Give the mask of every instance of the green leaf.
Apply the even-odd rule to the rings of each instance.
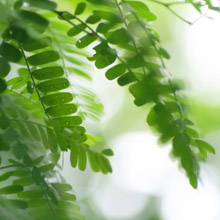
[[[123,64],[119,64],[109,69],[106,73],[106,75],[105,73],[107,79],[112,80],[123,74],[126,70],[126,66]]]
[[[30,41],[29,39],[28,43],[24,44],[23,45],[24,50],[30,52],[44,48],[48,47],[48,45],[49,47],[51,43],[51,39],[49,37],[45,37],[43,38],[32,40]]]
[[[72,186],[70,184],[62,183],[51,183],[51,185],[55,188],[57,192],[61,193],[72,190]]]
[[[39,129],[41,139],[43,144],[46,149],[50,148],[49,147],[49,144],[47,136],[44,130],[41,126],[38,126],[38,131]]]
[[[50,66],[52,67],[47,67],[35,70],[30,73],[35,77],[35,78],[39,80],[43,80],[55,78],[62,76],[64,73],[64,71],[62,67],[58,66]]]
[[[197,180],[197,178],[195,174],[191,173],[189,177],[190,182],[191,186],[195,189],[197,189],[197,183],[198,185]]]
[[[87,161],[86,152],[85,150],[81,148],[80,151],[79,156],[79,160],[78,164],[79,170],[84,171],[86,168]]]
[[[31,199],[33,200],[29,200],[27,201],[28,205],[28,208],[32,208],[45,207],[48,205],[48,200],[44,199]]]
[[[10,185],[12,186],[7,186],[5,187],[0,189],[0,194],[13,194],[23,191],[23,186],[19,185]]]
[[[135,81],[136,81],[136,77],[132,74],[134,73],[128,72],[124,74],[120,77],[119,77],[117,81],[120,86],[124,86]]]
[[[34,167],[32,171],[32,175],[34,182],[38,185],[42,184],[44,180],[43,177],[42,177],[40,172],[38,168]]]
[[[59,105],[70,102],[73,100],[73,96],[72,94],[67,92],[62,92],[64,93],[56,93],[51,95],[43,96],[41,99],[44,104],[49,106],[58,105]]]
[[[68,70],[72,73],[79,76],[91,81],[92,79],[92,78],[89,74],[85,72],[80,69],[73,67],[68,67]]]
[[[199,138],[199,136],[198,132],[191,128],[187,127],[185,131],[188,136],[194,138]]]
[[[21,122],[18,121],[16,122],[19,129],[21,133],[24,137],[29,137],[30,136],[26,128]]]
[[[117,15],[111,12],[104,11],[100,10],[94,10],[93,13],[94,15],[98,16],[103,19],[111,22],[117,23],[121,23],[122,21],[120,17],[120,16]]]
[[[40,135],[38,131],[38,130],[35,125],[31,123],[27,123],[27,125],[28,129],[32,136],[36,141],[40,141],[41,140]]]
[[[40,173],[48,172],[49,171],[53,171],[55,165],[53,164],[48,164],[46,165],[45,165],[38,167]]]
[[[45,0],[26,0],[24,1],[30,4],[30,5],[36,7],[47,10],[52,10],[52,11],[56,9],[57,5],[56,3],[51,1]]]
[[[24,20],[30,23],[31,24],[38,26],[41,28],[46,28],[49,24],[48,20],[43,17],[40,15],[36,13],[30,11],[24,10],[19,10],[18,13],[21,17]]]
[[[75,126],[80,125],[82,123],[82,119],[78,116],[69,116],[67,117],[61,117],[53,119],[53,122],[54,120],[55,124],[59,124],[59,125],[62,129],[66,127],[67,128],[71,128]]]
[[[17,0],[14,4],[14,10],[18,10],[19,9],[23,6],[24,0]]]
[[[129,34],[126,29],[122,28],[118,29],[112,32],[108,33],[107,41],[111,43],[112,44],[119,44],[127,42],[126,43],[126,44],[130,42],[128,41],[131,41],[131,38]]]
[[[86,47],[92,43],[97,39],[97,36],[94,34],[87,34],[87,35],[81,38],[76,42],[76,46],[81,49]]]
[[[67,115],[69,115],[76,112],[77,110],[77,109],[76,105],[72,104],[65,104],[57,106],[47,108],[46,111],[46,113],[54,117],[62,116]]]
[[[71,151],[70,158],[71,166],[75,168],[77,165],[78,160],[79,156],[80,150],[79,146],[76,144],[75,144],[71,146]]]
[[[56,51],[50,50],[51,51],[47,51],[39,53],[35,55],[33,55],[27,58],[28,61],[31,65],[36,66],[46,64],[57,61],[60,57],[59,55]]]
[[[34,184],[34,181],[32,177],[25,177],[23,178],[17,179],[13,181],[13,185],[17,185],[28,186]]]
[[[138,16],[144,18],[148,21],[154,21],[156,20],[156,16],[150,12],[149,7],[148,9],[147,5],[142,2],[138,1],[126,1],[126,3],[132,7],[137,13]]]
[[[32,81],[28,81],[27,84],[27,89],[28,93],[33,94],[34,90],[34,85]]]
[[[9,199],[8,201],[10,205],[17,209],[26,209],[28,207],[28,203],[25,201],[19,200]]]
[[[12,45],[8,43],[4,42],[0,45],[0,55],[6,59],[12,62],[19,62],[22,57],[22,55],[20,51]]]
[[[215,154],[215,149],[208,143],[202,140],[196,139],[198,140],[195,140],[197,146],[204,149],[205,150],[213,154]]]
[[[27,190],[29,191],[20,192],[16,195],[20,198],[33,199],[37,199],[43,197],[44,194],[42,190]]]
[[[7,88],[7,86],[5,80],[0,78],[0,93],[3,93]]]
[[[79,34],[80,33],[85,30],[86,26],[85,24],[79,24],[77,25],[76,25],[70,29],[67,33],[68,36],[75,36]]]
[[[102,22],[104,23],[99,23],[99,25],[97,27],[96,31],[99,33],[105,34],[106,33],[111,29],[113,28],[115,24],[110,22]]]
[[[82,2],[83,3],[79,3],[76,8],[75,11],[74,15],[75,13],[75,15],[79,15],[83,13],[86,7],[86,4]]]
[[[39,164],[43,161],[44,157],[43,155],[41,156],[40,156],[33,161],[33,163],[35,166]]]
[[[1,175],[0,178],[0,182],[4,181],[11,177],[12,175],[13,177],[14,172],[12,171],[8,171],[10,172],[7,172]]]
[[[76,196],[74,194],[66,193],[62,193],[64,192],[60,193],[59,193],[61,197],[62,200],[75,201],[76,200]]]
[[[94,24],[100,21],[102,19],[97,15],[92,15],[88,17],[86,21],[86,23],[90,24]]]
[[[56,137],[54,131],[48,128],[47,131],[49,146],[52,153],[56,153],[57,151],[57,142]]]
[[[68,88],[70,84],[68,80],[65,78],[57,78],[59,79],[54,79],[43,82],[38,84],[37,87],[39,90],[46,93],[47,92],[49,92],[61,90]]]
[[[11,68],[7,61],[4,57],[0,57],[0,77],[6,77],[10,71],[11,69]]]
[[[114,156],[114,152],[110,149],[106,149],[102,151],[103,154],[107,156]]]
[[[96,158],[96,153],[93,152],[89,150],[90,151],[87,151],[89,162],[91,169],[95,172],[99,172],[100,171],[100,167]]]

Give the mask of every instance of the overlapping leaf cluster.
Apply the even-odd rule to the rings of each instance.
[[[77,17],[79,13],[71,14],[68,12],[57,12],[60,18],[66,21],[74,26],[66,33],[70,36],[79,36],[79,40],[75,43],[78,48],[85,48],[91,45],[95,52],[94,56],[87,58],[91,61],[93,61],[98,69],[108,68],[105,74],[109,80],[117,79],[119,85],[124,86],[129,85],[129,91],[135,97],[134,104],[141,107],[149,102],[152,106],[147,118],[147,123],[155,129],[160,135],[160,142],[165,143],[172,140],[172,155],[178,159],[188,175],[191,185],[196,189],[199,172],[199,161],[207,157],[207,152],[215,154],[213,147],[204,141],[199,139],[199,134],[194,130],[192,122],[188,119],[184,104],[180,96],[181,84],[176,82],[170,78],[170,75],[166,68],[164,60],[170,58],[169,54],[164,49],[159,46],[160,38],[158,34],[152,29],[151,24],[157,18],[145,4],[139,1],[101,1],[97,1],[87,0],[92,3],[97,9],[84,21]],[[85,3],[79,3],[78,8],[85,8]],[[82,14],[84,10],[79,10]]]
[[[75,204],[75,196],[67,191],[71,190],[70,186],[64,182],[58,171],[59,167],[58,161],[61,153],[70,150],[71,154],[70,160],[73,167],[78,167],[81,171],[85,170],[88,160],[93,171],[106,174],[113,171],[107,157],[113,154],[111,150],[107,149],[101,152],[89,146],[88,136],[82,124],[82,119],[89,117],[98,118],[102,111],[101,105],[94,100],[95,96],[87,89],[78,85],[78,80],[73,86],[68,79],[73,76],[79,76],[85,79],[92,79],[83,67],[87,65],[86,58],[95,64],[96,68],[105,70],[106,78],[110,80],[117,79],[119,86],[128,86],[129,91],[135,98],[134,103],[138,106],[149,105],[151,109],[147,117],[147,123],[159,134],[161,143],[172,142],[172,155],[179,160],[189,178],[191,185],[196,189],[199,172],[199,161],[206,158],[208,153],[215,153],[213,147],[206,142],[200,139],[187,115],[186,107],[180,96],[181,86],[172,79],[166,68],[164,60],[170,58],[169,54],[160,46],[160,36],[152,29],[151,24],[157,18],[142,1],[88,0],[77,5],[73,13],[65,11],[58,11],[56,3],[45,0],[18,0],[10,7],[5,4],[0,4],[0,11],[4,16],[0,19],[1,27],[0,62],[0,92],[1,96],[0,127],[1,172],[0,181],[0,194],[5,195],[0,201],[4,209],[10,209],[6,204],[22,209],[22,219],[84,219],[79,212],[79,206]],[[93,56],[88,56],[84,49],[92,48],[95,52]],[[201,6],[196,5],[192,3],[199,10]],[[58,182],[51,182],[55,178]]]
[[[12,186],[3,186],[0,190],[0,194],[16,194],[9,203],[14,207],[25,209],[28,215],[27,219],[31,218],[36,219],[83,219],[83,217],[79,212],[79,207],[70,200],[75,200],[75,196],[64,192],[71,190],[70,185],[66,185],[57,177],[58,183],[51,183],[50,179],[58,175],[56,170],[59,166],[57,163],[60,157],[61,152],[71,150],[70,162],[73,167],[77,167],[83,171],[86,169],[88,159],[92,169],[96,172],[101,172],[105,174],[112,172],[111,166],[107,157],[112,155],[112,151],[108,149],[101,152],[90,147],[87,143],[87,136],[85,128],[81,126],[82,122],[82,118],[78,115],[78,110],[80,103],[75,104],[73,99],[77,96],[70,89],[70,82],[64,75],[67,67],[60,61],[61,55],[54,48],[54,35],[51,34],[50,23],[47,18],[36,12],[36,10],[55,10],[56,4],[50,1],[19,1],[15,2],[13,9],[9,9],[4,5],[0,5],[2,11],[7,10],[7,14],[9,22],[2,33],[2,41],[0,45],[0,66],[1,70],[0,79],[1,96],[0,135],[1,152],[7,151],[6,156],[7,160],[2,160],[1,168],[2,170],[1,181],[12,179],[8,184]],[[90,91],[85,89],[88,94],[82,93],[85,97],[85,103],[92,105],[94,96]],[[75,52],[72,49],[70,58],[74,59]],[[81,70],[74,68],[75,73]],[[18,159],[14,160],[13,155]],[[91,106],[90,111],[94,109]],[[36,197],[38,200],[32,200]],[[41,156],[42,152],[45,157]]]

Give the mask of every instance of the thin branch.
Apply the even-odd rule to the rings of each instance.
[[[26,65],[30,76],[33,84],[36,91],[41,104],[44,110],[45,114],[48,118],[50,121],[50,116],[46,113],[46,109],[41,99],[41,97],[37,87],[35,81],[31,72],[30,67],[28,63],[27,58],[24,51],[22,47],[20,47],[22,54],[25,60]]]
[[[17,92],[17,91],[10,89],[7,88],[7,90],[14,93],[15,94],[20,96],[30,102],[34,105],[41,110],[43,110],[38,104],[34,102],[30,99],[29,99],[20,93]]]
[[[198,18],[191,22],[192,21],[189,21],[180,15],[171,8],[171,6],[179,4],[186,4],[189,2],[176,2],[166,3],[156,0],[147,0],[155,3],[156,3],[165,7],[178,18],[187,24],[192,26],[193,25],[203,17],[207,15],[205,14],[204,14],[198,17]],[[191,4],[190,2],[189,4]]]
[[[164,70],[168,73],[169,73],[169,72],[166,67],[165,63],[155,43],[150,36],[150,35],[147,29],[136,14],[133,11],[132,13],[133,15],[139,23],[145,32],[149,39],[159,58],[161,62],[161,64]],[[172,82],[170,78],[171,77],[166,76],[167,79],[173,93],[175,100],[177,104],[179,103],[178,100],[175,89],[174,88],[172,84]],[[177,105],[178,107],[179,113],[181,118],[183,118],[182,110],[181,109],[179,105]]]
[[[105,39],[104,39],[95,31],[86,23],[84,22],[76,16],[71,14],[72,16],[82,24],[86,26],[90,31],[91,29],[92,34],[93,34],[97,36],[97,37],[101,43],[104,42],[106,42],[107,43]],[[122,63],[125,64],[126,67],[129,72],[132,73],[137,80],[138,81],[140,81],[133,72],[129,66],[127,62],[122,59],[116,54],[117,59]],[[71,21],[67,19],[63,15],[64,12],[54,11],[52,11],[61,17],[68,23],[75,27],[77,25],[75,24]],[[91,33],[85,30],[86,29],[80,29],[84,32],[88,34],[91,34]],[[107,45],[109,49],[110,48],[111,50],[111,48],[108,43]]]
[[[125,19],[125,18],[119,4],[117,0],[115,0],[115,2],[117,6],[119,12],[125,26],[130,36],[135,49],[137,54],[140,55],[137,45],[133,37],[131,32],[129,30],[127,22]],[[146,71],[144,67],[143,68],[142,67],[143,71],[145,74],[146,76]]]

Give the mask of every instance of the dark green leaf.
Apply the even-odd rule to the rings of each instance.
[[[64,127],[70,128],[81,124],[82,123],[82,119],[78,116],[69,116],[67,117],[61,117],[53,119],[54,122],[58,124],[60,124],[58,125],[62,128],[66,128]]]
[[[46,111],[46,113],[54,117],[62,116],[67,115],[69,115],[76,112],[77,110],[77,109],[76,105],[72,104],[65,104],[57,106],[47,108]]]
[[[79,15],[83,13],[86,7],[86,4],[82,2],[83,3],[79,3],[76,8],[75,11],[74,15],[75,13],[75,15]]]
[[[23,191],[23,186],[19,185],[10,185],[12,186],[7,186],[5,187],[0,189],[0,194],[13,194]]]
[[[65,78],[57,78],[59,79],[54,79],[43,82],[38,84],[37,87],[40,91],[45,92],[49,92],[61,90],[68,88],[70,84],[68,80]]]
[[[27,2],[32,6],[34,6],[42,9],[49,10],[55,10],[57,6],[58,5],[54,2],[46,0],[25,0],[25,2]]]
[[[10,204],[11,205],[15,208],[20,209],[26,209],[28,207],[28,203],[25,201],[19,200],[9,199],[8,201]]]
[[[42,190],[30,190],[28,191],[20,192],[16,195],[20,198],[35,199],[37,199],[43,197],[44,194]]]
[[[30,64],[34,66],[42,65],[45,64],[57,61],[60,57],[58,53],[56,51],[50,50],[51,51],[47,51],[39,53],[35,55],[33,55],[27,59]]]
[[[97,15],[92,15],[88,17],[86,21],[86,23],[90,24],[94,24],[100,21],[102,19]]]
[[[19,10],[18,13],[22,18],[23,19],[28,22],[29,22],[34,25],[36,25],[42,28],[46,28],[49,24],[48,20],[43,17],[40,15],[36,13],[29,11],[23,10]]]
[[[0,182],[4,181],[11,177],[12,175],[13,177],[14,172],[12,171],[8,171],[10,172],[7,172],[1,175],[0,178]]]
[[[79,34],[80,33],[85,30],[86,26],[85,24],[80,24],[78,25],[77,25],[71,28],[67,33],[69,36],[75,36]]]
[[[44,180],[43,177],[42,177],[40,172],[38,168],[34,167],[32,171],[32,175],[34,182],[38,185],[42,184]]]
[[[76,42],[76,46],[81,49],[86,47],[92,43],[97,39],[97,36],[94,34],[87,34],[87,35],[81,38]]]
[[[20,60],[22,57],[22,55],[20,51],[12,45],[8,43],[4,42],[0,45],[0,55],[6,59],[12,62],[16,62],[20,61]]]
[[[45,96],[44,95],[41,99],[44,104],[49,106],[58,105],[59,105],[70,102],[73,100],[73,96],[72,94],[67,92],[62,92],[64,93],[58,93],[50,95]]]
[[[129,43],[130,39],[131,41],[131,38],[129,34],[126,30],[127,29],[121,28],[119,29],[118,29],[112,32],[108,33],[108,37],[107,38],[108,42],[112,43],[113,44],[118,44],[127,42],[126,43],[126,44]]]
[[[7,61],[4,57],[0,57],[0,77],[6,77],[10,71],[11,69],[11,68]]]
[[[27,84],[27,89],[28,93],[32,94],[34,91],[34,85],[32,81],[28,81]]]
[[[4,80],[0,78],[0,93],[3,93],[7,88],[7,86],[5,80]]]
[[[124,74],[120,77],[119,77],[117,81],[119,82],[117,83],[121,86],[124,86],[137,80],[136,79],[136,78],[133,73],[129,72],[128,72]]]
[[[32,40],[30,41],[27,42],[29,43],[23,44],[24,51],[25,50],[29,52],[40,49],[48,47],[51,43],[51,39],[48,37],[44,37],[44,38]]]
[[[39,69],[36,70],[31,72],[31,73],[35,78],[39,80],[43,80],[55,78],[62,76],[64,73],[64,71],[62,67],[58,66],[50,66],[52,67],[47,67]]]
[[[17,0],[14,4],[14,9],[17,10],[21,8],[23,6],[24,0]]]
[[[107,156],[114,156],[114,152],[110,149],[106,149],[102,151],[103,154]]]
[[[126,66],[123,64],[119,64],[109,69],[106,73],[106,75],[105,73],[107,79],[112,80],[123,74],[126,70]]]

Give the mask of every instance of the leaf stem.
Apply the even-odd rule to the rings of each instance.
[[[48,118],[50,121],[50,116],[46,113],[46,109],[41,99],[41,97],[37,87],[34,79],[32,74],[31,73],[30,67],[28,63],[27,58],[24,51],[22,47],[20,47],[21,49],[22,54],[25,60],[26,65],[30,76],[33,84],[38,96],[40,102],[44,110],[45,114]]]

